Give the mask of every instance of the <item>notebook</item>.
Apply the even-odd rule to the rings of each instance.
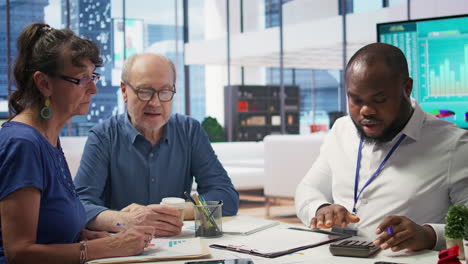
[[[276,226],[280,224],[280,222],[267,220],[249,216],[237,216],[231,218],[223,219],[223,224],[222,228],[224,234],[241,235],[250,235],[257,232]]]
[[[323,231],[319,232],[306,232],[295,229],[285,228],[277,228],[272,232],[260,232],[247,236],[241,236],[231,240],[225,244],[211,244],[210,247],[218,249],[222,249],[244,253],[267,258],[274,258],[321,245],[340,240],[351,237],[348,235],[327,234]]]
[[[154,238],[142,254],[137,256],[123,257],[100,259],[87,262],[89,264],[125,263],[135,263],[153,261],[166,261],[184,259],[191,259],[205,257],[209,257],[210,255],[209,250],[204,242],[198,238],[183,238],[179,239],[159,238]]]

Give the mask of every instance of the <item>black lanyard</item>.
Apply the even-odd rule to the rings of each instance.
[[[381,163],[377,169],[373,174],[367,181],[358,193],[359,178],[362,154],[362,149],[363,141],[361,138],[358,151],[356,170],[355,179],[354,194],[354,198],[353,213],[356,213],[356,205],[359,198],[364,189],[372,182],[381,171],[393,153],[404,139],[407,136],[403,134],[398,140]]]

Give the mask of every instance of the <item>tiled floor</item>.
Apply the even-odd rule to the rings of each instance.
[[[253,190],[255,191],[239,191],[240,197],[240,203],[239,210],[238,214],[245,215],[249,215],[264,218],[266,218],[265,213],[265,198],[262,191]],[[302,225],[301,221],[297,217],[295,213],[294,202],[292,199],[279,199],[270,209],[270,215],[269,219],[275,220],[292,224]]]

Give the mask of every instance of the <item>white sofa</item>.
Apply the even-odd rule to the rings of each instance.
[[[265,180],[264,165],[264,144],[261,142],[232,142],[212,143],[213,148],[220,161],[230,177],[233,184],[236,190],[242,190],[263,189]]]
[[[236,189],[241,190],[262,189],[264,181],[264,160],[263,155],[264,151],[263,142],[232,142],[228,143],[224,142],[222,143],[212,143],[213,148],[219,159],[228,173]],[[61,139],[62,148],[69,166],[72,177],[76,175],[87,138],[88,137],[62,137]]]
[[[320,148],[326,133],[316,133],[309,135],[269,135],[264,138],[265,156],[265,174],[266,180],[264,184],[264,192],[266,199],[266,216],[270,216],[270,207],[276,198],[294,198],[296,187],[305,175],[319,154]]]

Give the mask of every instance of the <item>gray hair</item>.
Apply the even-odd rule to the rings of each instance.
[[[135,54],[128,58],[124,63],[122,71],[121,78],[122,81],[127,83],[129,82],[131,70],[135,61],[138,57],[148,55],[148,54],[155,55],[164,60],[169,64],[173,73],[174,84],[175,86],[176,80],[176,69],[174,63],[166,56],[158,54],[148,53],[145,53],[141,54]]]

